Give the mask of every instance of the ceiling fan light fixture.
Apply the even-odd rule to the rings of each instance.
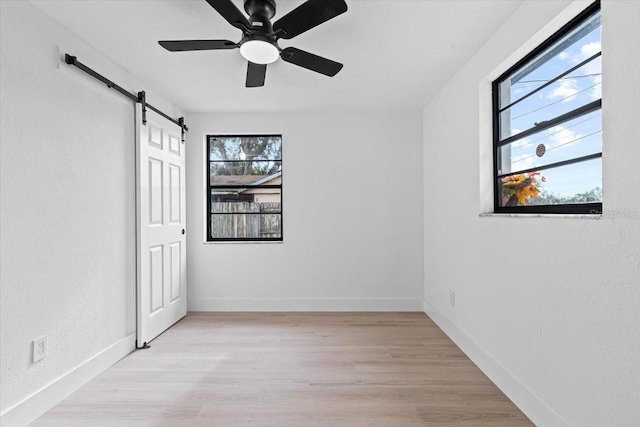
[[[275,45],[266,41],[258,40],[249,40],[240,45],[240,53],[247,60],[256,64],[269,64],[275,62],[279,57],[279,50]]]
[[[273,23],[271,21],[276,12],[276,0],[243,0],[245,11],[249,18],[235,4],[241,0],[205,0],[214,9],[230,24],[242,32],[242,38],[238,43],[228,40],[169,40],[159,41],[160,46],[171,52],[179,52],[239,49],[243,58],[247,60],[246,88],[264,87],[267,66],[281,57],[283,61],[332,78],[343,68],[343,64],[291,47],[280,49],[278,39],[291,39],[346,12],[348,8],[345,0],[307,0]]]

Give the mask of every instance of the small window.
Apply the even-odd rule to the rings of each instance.
[[[493,83],[494,147],[494,199],[495,213],[602,213],[602,112],[601,108],[602,86],[600,2],[596,2],[505,73]]]
[[[207,241],[282,241],[282,135],[239,135],[231,136],[207,135],[207,183],[208,187],[207,208]]]

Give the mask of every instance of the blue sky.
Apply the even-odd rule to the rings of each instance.
[[[510,120],[510,133],[501,136],[505,138],[533,127],[537,123],[551,119],[602,97],[601,57],[597,57],[566,76],[506,110],[502,114],[501,120]],[[514,142],[503,149],[504,156],[511,150],[511,171],[523,170],[602,151],[602,138],[601,109]],[[601,46],[601,32],[600,25],[526,75],[512,81],[508,95],[509,99],[502,100],[505,105],[517,100],[564,72],[600,52]],[[549,169],[542,172],[546,179],[543,188],[558,195],[569,196],[602,186],[601,167],[601,159],[589,161],[560,168]],[[542,157],[536,156],[536,149],[539,144],[544,144],[546,151]],[[599,14],[591,18],[599,20]],[[506,80],[504,84],[509,84],[510,80]]]

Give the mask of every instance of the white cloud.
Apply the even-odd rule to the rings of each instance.
[[[558,55],[558,58],[561,60],[566,60],[570,55],[565,50]]]
[[[599,57],[582,66],[579,70],[581,73],[586,75],[589,74],[597,74],[601,73],[602,64],[601,63],[601,57]]]
[[[598,40],[597,42],[588,43],[580,47],[579,51],[571,57],[571,61],[575,64],[577,64],[591,57],[597,53],[601,51],[601,44]],[[580,74],[593,74],[600,73],[601,67],[601,58],[597,58],[582,66],[579,70]],[[559,55],[562,56],[565,52]],[[567,57],[571,55],[567,55]]]
[[[597,58],[584,65],[564,79],[558,81],[557,85],[554,85],[555,89],[545,96],[550,100],[566,102],[570,102],[577,99],[574,95],[590,86],[594,86],[585,95],[594,100],[601,98],[602,94],[601,87],[601,58]],[[579,51],[569,59],[574,63],[577,64],[591,57],[602,50],[600,41],[586,44],[580,47]],[[567,52],[563,52],[558,56],[564,59],[570,56]],[[589,78],[584,79],[576,78],[572,78],[572,76],[592,76]]]
[[[593,87],[588,94],[592,100],[600,99],[602,97],[601,72],[601,58],[597,58],[580,68],[583,75],[593,75],[593,77],[588,79],[590,83],[589,85]],[[574,63],[578,63],[588,58],[601,51],[601,42],[592,42],[581,47],[580,52],[574,59]]]
[[[511,145],[512,149],[518,149],[531,146],[532,144],[529,140],[529,139],[525,137],[525,138],[522,139],[514,142]]]
[[[583,134],[571,130],[561,125],[558,125],[548,129],[546,132],[546,136],[542,138],[533,138],[533,140],[525,138],[512,144],[511,161],[514,169],[520,170],[533,168],[540,164],[539,159],[535,153],[535,148],[540,142],[545,145],[547,152],[552,149],[561,150],[566,147],[570,147],[572,142],[578,140],[583,137]]]
[[[519,95],[524,93],[528,91],[527,88],[523,87],[513,88],[513,94],[515,95]]]
[[[533,149],[533,144],[528,136],[510,144],[511,150],[510,157],[511,155],[511,164],[516,167],[511,169],[526,169],[534,166],[535,159],[531,157],[532,152],[536,150]]]
[[[518,170],[528,169],[536,166],[535,164],[536,156],[531,154],[530,151],[522,154],[512,157],[512,165],[515,166],[513,169]]]
[[[519,149],[533,145],[530,141],[530,137],[526,137],[521,139],[520,139],[510,144],[512,150]],[[522,132],[524,130],[517,128],[512,128],[511,133],[514,136]]]
[[[550,92],[547,96],[548,99],[555,100],[553,101],[562,99],[562,102],[569,102],[573,100],[573,96],[579,92],[577,80],[573,79],[567,79],[565,80],[559,80],[557,85],[553,91]]]
[[[579,63],[601,51],[601,44],[598,40],[597,42],[593,42],[582,46],[578,54],[574,56],[573,61],[575,63]]]
[[[545,145],[547,145],[547,150],[557,147],[564,144],[567,144],[575,140],[577,140],[583,137],[581,133],[573,131],[561,125],[553,127],[549,129],[549,143]]]

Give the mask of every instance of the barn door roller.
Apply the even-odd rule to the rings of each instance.
[[[65,54],[65,63],[76,67],[98,80],[102,82],[109,88],[114,89],[134,102],[142,104],[142,122],[145,126],[147,122],[146,115],[147,108],[155,112],[179,126],[181,127],[182,133],[182,142],[185,142],[185,134],[188,130],[188,128],[185,124],[183,116],[178,119],[174,119],[160,110],[151,105],[146,102],[146,95],[145,91],[138,92],[137,96],[130,92],[78,61],[76,56]]]

